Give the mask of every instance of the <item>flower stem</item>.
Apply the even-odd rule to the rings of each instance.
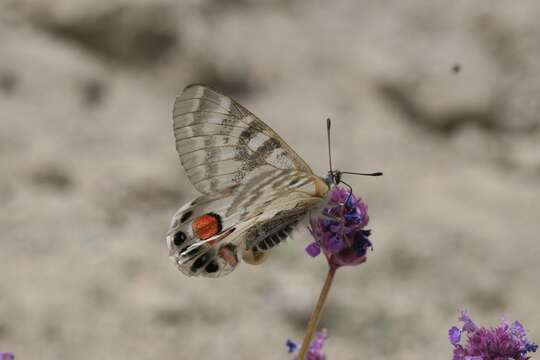
[[[314,334],[316,330],[321,316],[322,310],[331,287],[337,268],[338,267],[330,265],[326,279],[322,289],[317,303],[315,308],[312,313],[305,333],[302,345],[297,358],[299,360],[304,360],[310,344]]]

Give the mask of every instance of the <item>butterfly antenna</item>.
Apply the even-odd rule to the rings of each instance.
[[[329,162],[330,172],[332,175],[333,176],[332,160],[331,155],[331,139],[330,135],[331,123],[331,119],[329,118],[327,118],[327,136],[328,150],[328,154]]]
[[[345,171],[341,171],[341,174],[361,175],[364,176],[381,176],[384,174],[381,172],[367,173],[351,172]]]

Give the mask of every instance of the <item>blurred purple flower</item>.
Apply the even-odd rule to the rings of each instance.
[[[8,352],[0,352],[0,360],[14,360],[15,358],[13,354],[14,353]]]
[[[367,211],[367,206],[361,199],[357,198],[348,190],[335,185],[330,191],[328,198],[328,204],[320,214],[310,217],[311,232],[315,240],[306,247],[306,252],[313,257],[318,256],[322,250],[330,265],[337,267],[348,265],[357,265],[366,261],[366,252],[367,248],[371,248],[372,244],[368,238],[370,234],[370,230],[363,230],[370,220]]]
[[[497,327],[493,328],[478,327],[471,319],[467,312],[463,311],[458,319],[465,324],[460,328],[454,326],[448,331],[450,343],[454,346],[453,356],[453,360],[505,360],[509,359],[518,360],[523,360],[530,359],[527,353],[536,351],[538,347],[535,343],[529,342],[524,327],[517,321],[510,324],[504,318]],[[460,344],[463,334],[467,334],[464,340],[464,344]]]
[[[312,242],[306,247],[306,251],[310,256],[315,257],[319,255],[321,251],[321,248],[318,242]]]
[[[294,342],[292,340],[288,339],[286,343],[286,345],[288,348],[288,353],[294,353],[298,351],[298,345]]]
[[[450,328],[448,334],[449,332],[449,339],[452,344],[456,344],[460,342],[462,330],[457,327],[453,326],[455,327]]]
[[[304,360],[326,360],[326,355],[323,353],[322,348],[327,338],[328,338],[326,329],[321,329],[323,330],[317,332],[309,347],[308,351]],[[296,353],[299,349],[298,345],[291,340],[287,340],[286,346],[289,348],[288,353]],[[298,360],[296,356],[292,359]]]

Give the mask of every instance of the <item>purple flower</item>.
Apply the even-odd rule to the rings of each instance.
[[[14,360],[15,358],[13,354],[14,353],[8,352],[0,352],[0,360]]]
[[[288,339],[286,343],[286,345],[288,348],[288,353],[294,353],[298,351],[298,345],[289,339]]]
[[[327,338],[327,333],[326,328],[322,330],[317,332],[308,349],[306,356],[304,360],[326,360],[326,355],[322,352],[322,348]],[[290,353],[296,353],[299,349],[298,345],[291,340],[287,340],[286,344],[289,350],[287,351]],[[299,360],[295,355],[294,360]]]
[[[465,324],[460,328],[454,326],[449,331],[449,340],[454,347],[453,354],[453,360],[505,360],[509,359],[518,360],[526,360],[531,358],[526,353],[535,352],[539,346],[534,343],[528,341],[524,327],[517,321],[510,324],[504,318],[497,327],[493,328],[478,327],[470,318],[467,312],[463,311],[458,319]],[[463,344],[460,344],[463,334],[466,334]]]
[[[319,243],[313,242],[306,247],[306,251],[310,256],[315,257],[319,255],[321,251],[321,249]]]
[[[321,213],[310,218],[311,232],[315,240],[307,246],[306,251],[312,257],[318,256],[322,250],[328,261],[331,266],[339,267],[346,265],[357,265],[366,261],[366,252],[367,248],[371,248],[372,244],[368,238],[370,234],[370,230],[363,230],[370,220],[367,211],[367,206],[361,199],[357,198],[348,190],[335,185],[330,191],[328,198],[328,204]]]
[[[453,326],[455,327],[450,328],[448,333],[449,335],[449,339],[452,344],[456,344],[460,343],[462,330],[457,327]]]

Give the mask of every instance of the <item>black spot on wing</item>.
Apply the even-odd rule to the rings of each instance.
[[[180,222],[183,223],[186,221],[192,216],[193,212],[193,211],[190,210],[190,211],[185,212],[181,217]]]
[[[173,240],[174,246],[175,244],[178,248],[179,247],[184,243],[187,238],[186,234],[184,232],[180,231],[179,231],[175,233]]]
[[[266,159],[271,152],[276,149],[281,148],[281,144],[276,139],[272,138],[271,138],[267,140],[259,147],[258,147],[253,156],[255,158],[261,159],[262,160]]]
[[[257,131],[253,123],[240,133],[239,137],[240,143],[247,145],[250,141],[252,139],[256,136],[257,132]]]
[[[216,273],[218,270],[219,272],[219,267],[218,263],[214,260],[212,260],[206,265],[205,270],[208,273]]]
[[[196,272],[210,261],[211,257],[209,253],[206,253],[195,260],[190,269],[192,272]]]

